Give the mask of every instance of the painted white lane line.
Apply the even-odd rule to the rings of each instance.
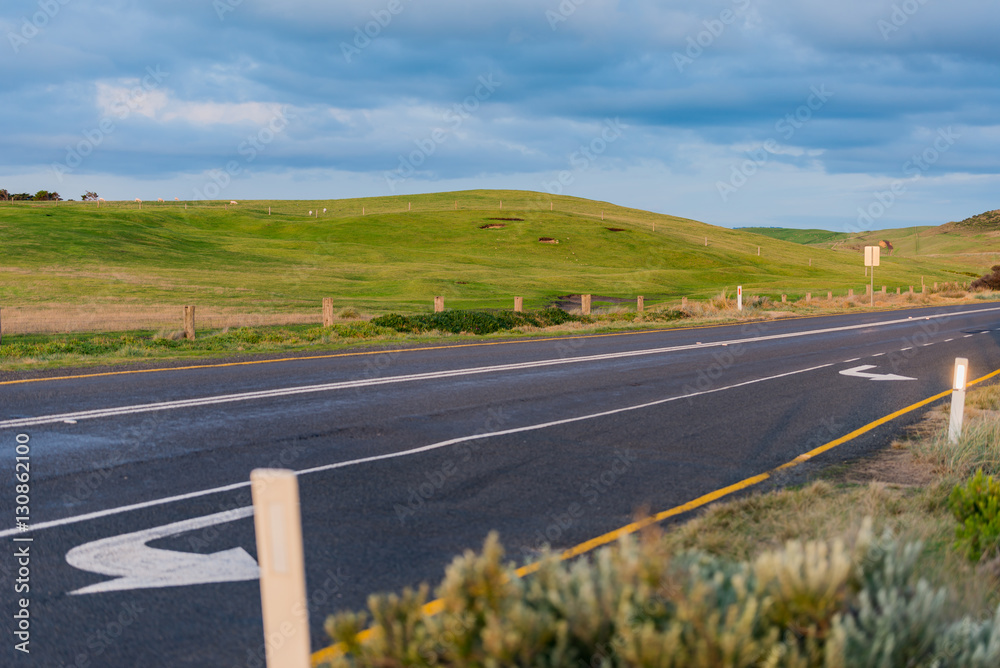
[[[882,353],[873,354],[872,357],[876,357],[885,355],[887,353],[882,352]]]
[[[954,341],[954,338],[950,338],[948,339],[947,339],[943,342],[950,342]]]
[[[970,338],[974,335],[971,334],[970,335],[966,335],[962,338]]]
[[[861,358],[853,358],[851,359],[845,360],[841,363],[851,363],[859,360]]]
[[[904,351],[912,350],[913,349],[912,345],[911,347],[908,347],[900,349],[901,352]]]
[[[140,531],[93,541],[73,548],[66,555],[66,561],[74,568],[117,578],[68,592],[74,595],[127,590],[255,580],[259,578],[258,563],[241,546],[210,554],[189,553],[148,547],[147,542],[252,516],[253,506],[231,510]]]
[[[72,420],[83,420],[221,404],[353,388],[368,387],[387,384],[530,369],[551,366],[667,353],[698,349],[785,339],[893,325],[911,322],[913,317],[904,319],[761,336],[706,343],[701,343],[587,356],[461,369],[348,381],[206,397],[184,400],[107,408],[94,410],[0,421],[0,429],[22,428]],[[1000,310],[1000,308],[988,308],[954,314],[942,314],[925,318],[950,318],[956,315],[967,315]]]
[[[539,430],[648,408],[684,399],[720,392],[809,372],[834,366],[830,363],[746,381],[727,386],[673,396],[643,403],[575,417],[487,433],[459,437],[407,450],[323,465],[297,471],[297,476],[333,470],[373,462],[410,456],[439,449],[465,442]],[[251,482],[247,481],[113,508],[31,525],[32,532],[110,516],[122,513],[249,487]],[[0,538],[18,534],[24,532],[15,528],[0,531]]]

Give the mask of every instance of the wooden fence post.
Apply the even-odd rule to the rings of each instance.
[[[827,301],[832,301],[833,297],[833,295],[832,291],[828,291],[828,294]]]
[[[195,306],[191,305],[184,307],[184,335],[186,340],[195,340]]]
[[[435,296],[434,301],[434,312],[444,312],[444,296]]]
[[[638,296],[637,299],[637,313],[642,313],[644,310],[644,296]]]
[[[514,312],[523,312],[523,297],[514,297]]]
[[[811,302],[811,293],[806,293],[805,300],[807,303]]]
[[[583,315],[591,315],[591,297],[590,293],[585,295],[581,295],[581,311]]]
[[[322,304],[323,327],[332,327],[334,317],[333,310],[333,299],[328,297],[323,299]]]
[[[681,308],[683,309],[687,307],[687,301],[688,301],[687,297],[682,297],[681,302]]]
[[[787,301],[787,295],[782,293],[781,298],[782,303],[786,303]]]

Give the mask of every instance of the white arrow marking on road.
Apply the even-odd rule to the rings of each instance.
[[[72,591],[72,595],[126,590],[254,580],[259,578],[259,569],[255,560],[241,547],[206,555],[151,548],[145,543],[158,539],[252,516],[254,508],[246,507],[91,542],[72,549],[66,554],[66,561],[75,568],[118,578]]]
[[[839,372],[842,375],[866,378],[875,381],[908,380],[916,380],[915,378],[892,374],[865,373],[866,370],[876,368],[876,365],[861,365],[847,370],[843,370]]]

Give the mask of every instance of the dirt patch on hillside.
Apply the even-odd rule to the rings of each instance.
[[[481,225],[478,229],[501,229],[506,227],[506,224],[502,223],[492,223],[490,224]]]
[[[560,243],[556,239],[548,237],[542,237],[537,240],[541,243],[557,244]]]

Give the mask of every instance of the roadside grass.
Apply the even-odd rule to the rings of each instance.
[[[248,315],[232,308],[196,309],[196,341],[182,339],[181,307],[166,309],[114,308],[104,320],[94,308],[45,309],[42,316],[30,310],[2,309],[3,336],[0,342],[0,372],[123,364],[166,359],[196,359],[305,351],[320,352],[362,347],[467,342],[489,337],[545,337],[609,333],[658,329],[693,328],[766,321],[784,317],[807,317],[852,312],[868,306],[857,297],[782,303],[763,296],[746,295],[742,312],[731,294],[726,291],[706,301],[690,301],[682,308],[679,302],[648,305],[641,314],[631,305],[596,302],[591,316],[581,316],[578,309],[567,312],[548,309],[518,313],[501,309],[481,310],[449,309],[442,313],[390,313],[375,317],[349,304],[336,311],[332,328],[321,328],[320,308],[296,312],[274,311]],[[970,293],[959,291],[883,297],[877,293],[876,310],[887,311],[908,307],[960,304],[1000,298],[1000,292]],[[10,334],[11,329],[33,332]],[[394,322],[405,323],[399,327],[390,326]]]
[[[995,548],[973,564],[956,545],[957,522],[949,505],[949,494],[975,470],[1000,474],[1000,384],[969,390],[965,430],[957,445],[946,444],[947,405],[934,408],[900,440],[873,456],[828,467],[804,485],[750,494],[711,506],[696,517],[668,529],[647,531],[639,541],[629,538],[565,565],[553,554],[532,574],[517,577],[492,536],[479,556],[470,551],[453,562],[436,593],[440,600],[424,609],[430,589],[370,597],[371,627],[363,614],[342,612],[327,619],[327,631],[341,644],[322,654],[325,664],[338,667],[391,665],[408,654],[418,666],[462,657],[499,664],[516,656],[521,664],[578,665],[772,665],[991,666],[1000,663],[1000,558]]]

